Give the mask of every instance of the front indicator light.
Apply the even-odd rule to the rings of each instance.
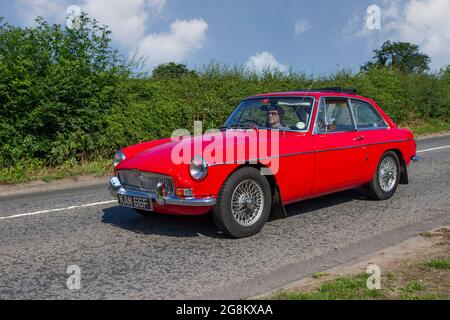
[[[178,188],[176,190],[176,195],[179,197],[193,197],[193,191],[192,189]]]

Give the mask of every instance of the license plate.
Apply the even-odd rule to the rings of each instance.
[[[118,194],[118,200],[119,204],[130,207],[143,210],[151,211],[153,210],[152,206],[152,202],[150,198],[146,198],[131,196],[126,195]]]

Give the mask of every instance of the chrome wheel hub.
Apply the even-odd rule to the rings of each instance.
[[[256,182],[252,180],[245,180],[238,185],[235,189],[232,195],[231,202],[231,211],[234,218],[240,225],[245,226],[250,226],[257,222],[262,214],[264,207],[264,194],[261,186]]]
[[[397,179],[398,171],[397,166],[394,159],[390,157],[388,157],[384,159],[380,165],[379,170],[379,182],[381,189],[385,192],[390,192],[395,186]]]

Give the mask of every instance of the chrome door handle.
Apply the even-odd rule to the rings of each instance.
[[[361,141],[365,139],[365,136],[360,136],[353,139],[355,141]]]

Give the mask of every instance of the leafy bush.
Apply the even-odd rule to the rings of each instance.
[[[105,125],[104,116],[120,98],[119,84],[129,74],[127,66],[120,60],[116,52],[110,48],[110,31],[83,15],[79,28],[73,30],[57,25],[50,25],[42,19],[37,19],[37,27],[21,29],[2,22],[0,32],[0,166],[10,166],[24,159],[43,159],[45,164],[53,165],[62,163],[69,158],[81,161],[97,152],[96,143]]]

